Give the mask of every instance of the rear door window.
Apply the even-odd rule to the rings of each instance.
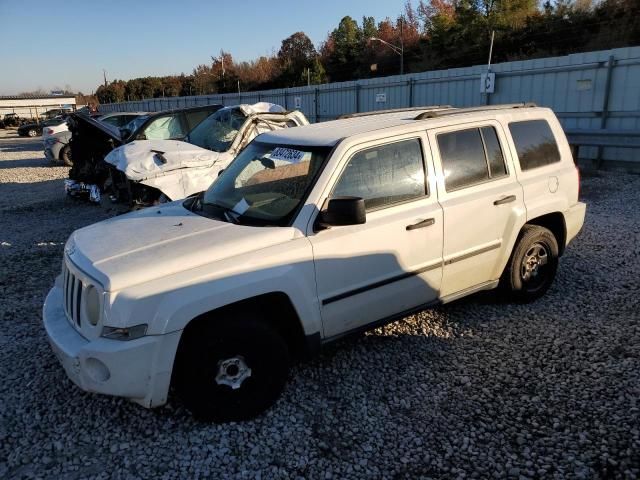
[[[555,138],[547,121],[543,120],[528,120],[530,121],[513,122],[508,125],[515,145],[521,169],[524,171],[559,162],[561,158]]]
[[[465,130],[437,135],[437,140],[444,173],[446,190],[451,191],[488,180],[489,174],[482,141],[479,128]]]
[[[491,178],[495,178],[507,175],[507,171],[502,151],[495,129],[492,127],[481,127],[481,132],[485,147],[485,152],[487,156],[487,160],[489,167],[489,174]]]
[[[436,135],[445,181],[445,187],[447,191],[452,191],[470,186],[490,180],[506,176],[507,171],[502,150],[495,129],[490,126],[485,127],[465,129]]]

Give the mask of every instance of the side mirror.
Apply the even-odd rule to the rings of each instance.
[[[330,198],[326,209],[320,213],[319,223],[323,226],[341,226],[362,224],[366,223],[366,217],[365,204],[363,199],[359,197],[351,197],[346,196]]]

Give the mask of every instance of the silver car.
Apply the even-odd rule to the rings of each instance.
[[[48,136],[43,140],[44,146],[44,151],[46,158],[53,163],[62,163],[68,166],[72,166],[71,153],[69,142],[72,135],[68,129]]]

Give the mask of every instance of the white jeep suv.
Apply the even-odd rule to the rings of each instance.
[[[65,247],[63,271],[44,303],[44,322],[50,342],[68,375],[83,390],[126,397],[148,408],[165,404],[171,386],[197,417],[217,421],[249,419],[275,403],[286,382],[291,359],[313,355],[322,345],[353,332],[378,326],[430,306],[501,285],[518,302],[538,299],[551,286],[562,252],[583,226],[586,206],[578,201],[579,176],[562,128],[551,110],[524,104],[462,109],[435,107],[364,115],[260,135],[246,147],[206,192],[187,199],[113,218],[73,232]]]

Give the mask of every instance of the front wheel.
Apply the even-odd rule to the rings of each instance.
[[[208,324],[195,326],[192,330],[185,332],[186,337],[181,340],[174,378],[174,386],[185,405],[199,420],[218,422],[248,420],[262,413],[276,401],[283,389],[288,376],[289,366],[288,350],[284,339],[261,319],[241,318],[239,314],[213,320]]]
[[[522,231],[501,280],[502,287],[514,299],[521,302],[530,302],[539,298],[549,289],[555,277],[557,271],[559,250],[556,238],[551,231],[543,227],[535,225],[526,225]]]
[[[37,131],[34,129],[29,129],[27,133],[28,136],[31,137],[36,137],[37,135]]]
[[[70,167],[73,166],[73,162],[71,158],[71,150],[69,145],[66,145],[61,149],[60,154],[60,159],[63,163],[65,165]]]

